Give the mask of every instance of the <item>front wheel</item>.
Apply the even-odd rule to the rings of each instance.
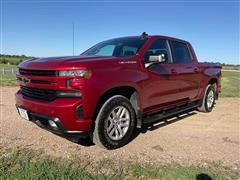
[[[208,85],[206,88],[204,97],[202,101],[202,105],[198,108],[199,111],[204,112],[211,112],[214,106],[216,98],[216,94],[215,89],[213,85]]]
[[[109,149],[115,149],[123,146],[128,143],[134,129],[135,119],[135,112],[129,100],[125,97],[120,95],[117,95],[110,98],[104,103],[99,112],[96,119],[95,124],[94,130],[92,134],[92,139],[94,143],[104,148]]]

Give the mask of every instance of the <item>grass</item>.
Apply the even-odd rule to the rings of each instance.
[[[18,68],[14,65],[0,64],[0,86],[17,86],[16,76],[15,73],[12,73],[12,67],[15,70]],[[5,72],[3,74],[2,68],[4,68]]]
[[[9,153],[11,154],[5,152],[1,154],[0,163],[0,179],[20,179],[18,180],[25,179],[84,179],[82,178],[90,179],[98,177],[92,173],[92,175],[86,171],[81,167],[71,167],[69,163],[65,164],[62,159],[52,158],[48,156],[38,158],[40,154],[37,154],[33,151],[28,150],[24,148],[23,150],[19,150]]]
[[[131,170],[133,177],[141,178],[146,179],[166,179],[170,180],[181,179],[187,180],[188,179],[200,179],[204,180],[215,179],[238,179],[239,175],[236,171],[234,171],[229,168],[216,163],[211,163],[211,164],[203,166],[183,166],[175,164],[171,164],[159,166],[155,167],[156,166],[142,165],[134,165],[132,170]]]
[[[15,74],[11,74],[7,73],[9,74],[7,74],[2,75],[1,73],[0,78],[1,78],[0,81],[0,86],[17,86],[18,84],[17,83]]]
[[[26,149],[8,150],[1,150],[0,155],[0,179],[170,179],[204,179],[208,178],[217,179],[239,179],[239,172],[228,167],[223,166],[219,163],[209,163],[208,165],[200,166],[183,166],[176,164],[161,165],[153,164],[143,164],[127,162],[123,162],[116,164],[116,161],[107,160],[99,161],[94,166],[92,162],[85,162],[91,160],[82,160],[75,158],[70,159],[58,158],[50,156],[42,155],[41,152]]]
[[[240,72],[228,71],[223,71],[222,73],[222,77],[221,81],[222,87],[221,97],[240,97]]]
[[[11,67],[16,68],[18,67],[16,65],[6,64],[0,64],[0,68],[4,67],[7,68],[13,68]]]

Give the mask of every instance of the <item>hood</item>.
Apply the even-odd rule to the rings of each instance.
[[[73,56],[55,57],[39,58],[35,58],[28,60],[25,61],[19,64],[19,68],[27,69],[46,70],[50,70],[65,69],[69,68],[73,69],[74,67],[78,67],[85,66],[89,64],[92,64],[101,61],[107,61],[111,60],[111,61],[119,59],[120,58],[115,57],[103,56],[85,56],[81,55],[79,56]]]

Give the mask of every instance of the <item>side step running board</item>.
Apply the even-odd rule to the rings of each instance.
[[[143,118],[143,123],[151,123],[157,121],[159,121],[168,117],[172,117],[172,116],[180,114],[186,112],[195,108],[199,107],[200,105],[199,101],[197,102],[195,102],[180,106],[176,107],[175,108],[160,112],[157,114],[155,113],[154,115],[150,115]]]

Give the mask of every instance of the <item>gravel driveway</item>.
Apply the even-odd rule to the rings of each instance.
[[[192,163],[199,163],[213,161],[220,161],[224,164],[240,168],[240,156],[239,152],[240,148],[239,124],[240,116],[239,112],[240,104],[240,98],[221,98],[212,112],[207,114],[194,111],[179,118],[172,119],[167,122],[162,122],[148,128],[143,128],[139,134],[127,145],[120,149],[108,151],[100,148],[90,143],[89,141],[83,140],[78,144],[53,134],[36,126],[35,124],[25,121],[19,117],[15,108],[14,95],[18,88],[1,87],[1,100],[0,105],[1,109],[0,130],[0,147],[27,147],[35,149],[39,149],[48,154],[67,157],[72,156],[88,157],[97,160],[101,160],[107,158],[114,158],[128,160],[134,160],[142,162],[157,161],[165,162]]]

